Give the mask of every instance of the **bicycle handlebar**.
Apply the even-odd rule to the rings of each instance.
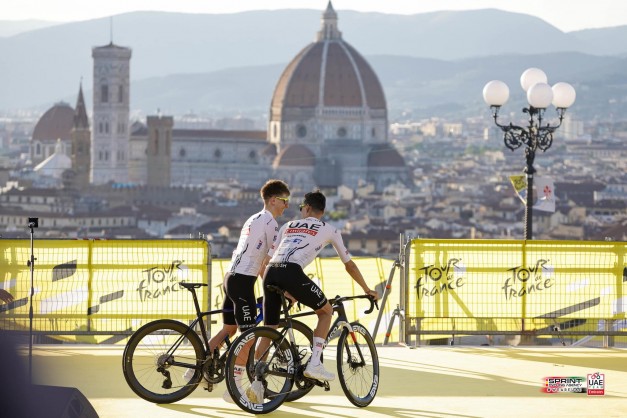
[[[377,301],[374,296],[363,294],[365,295],[351,296],[347,296],[341,297],[339,295],[329,301],[332,306],[336,303],[345,301],[349,300],[360,299],[368,299],[370,303],[370,307],[363,313],[370,314],[374,309],[376,307],[378,311],[379,307]]]
[[[370,314],[374,309],[374,307],[379,308],[377,301],[374,296],[369,295],[365,295],[351,296],[339,296],[339,295],[334,298],[329,300],[329,304],[333,305],[340,302],[357,299],[362,299],[367,298],[370,302],[370,307],[363,313]],[[284,297],[285,290],[273,285],[266,285],[265,287],[269,290],[280,294]],[[290,309],[292,304],[290,300]]]

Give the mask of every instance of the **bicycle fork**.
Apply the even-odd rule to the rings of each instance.
[[[351,324],[346,321],[338,321],[332,332],[329,336],[326,342],[327,343],[337,335],[341,335],[341,331],[345,329],[347,332],[347,338],[351,338],[353,345],[353,350],[350,344],[344,344],[347,357],[347,361],[352,370],[354,370],[365,365],[365,361],[360,347]],[[355,353],[351,351],[357,351]]]

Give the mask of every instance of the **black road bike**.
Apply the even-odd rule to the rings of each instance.
[[[329,382],[306,378],[303,373],[310,355],[295,338],[295,324],[300,323],[293,318],[316,314],[312,311],[290,315],[290,307],[282,290],[274,286],[267,286],[267,290],[278,292],[281,296],[284,319],[279,329],[261,326],[250,329],[242,333],[233,343],[226,362],[226,378],[227,388],[236,404],[244,411],[255,414],[264,414],[275,410],[285,401],[292,399],[293,393],[299,393],[301,397],[316,385],[330,391]],[[326,342],[339,338],[337,345],[337,368],[338,376],[343,392],[351,403],[359,407],[364,407],[370,404],[376,396],[379,383],[379,363],[374,341],[365,327],[358,322],[349,323],[343,302],[357,299],[370,299],[370,308],[364,312],[370,314],[377,304],[375,299],[368,295],[342,297],[338,296],[329,301],[337,317],[329,331]],[[237,359],[244,347],[250,347],[246,361],[248,378],[237,384],[234,378],[234,367]],[[264,389],[264,398],[262,403],[251,403],[246,393],[254,380],[262,381]]]
[[[209,345],[209,337],[206,330],[204,318],[224,311],[220,309],[202,312],[198,300],[196,289],[208,285],[203,283],[189,283],[181,282],[180,285],[191,292],[197,318],[188,324],[168,319],[155,320],[140,327],[129,339],[123,352],[123,374],[129,386],[139,397],[154,403],[170,403],[178,401],[190,395],[204,379],[206,383],[205,390],[212,391],[214,385],[224,380],[227,354],[232,344],[227,336],[221,346],[210,352]],[[296,343],[306,351],[311,349],[313,338],[313,331],[301,322],[292,321],[293,330]],[[298,399],[305,395],[308,391],[295,391],[287,401]],[[263,319],[260,312],[257,317],[257,324]]]

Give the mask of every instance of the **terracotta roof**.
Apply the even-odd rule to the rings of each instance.
[[[376,74],[366,60],[350,45],[342,39],[335,25],[333,31],[324,35],[320,35],[318,40],[310,44],[300,51],[284,70],[276,86],[271,104],[272,119],[278,117],[284,108],[296,107],[296,108],[324,106],[333,107],[366,107],[387,110],[384,92]],[[330,15],[325,18],[336,18]]]
[[[56,104],[44,113],[35,126],[32,137],[33,140],[48,141],[55,141],[58,139],[67,140],[71,139],[70,133],[72,129],[74,121],[74,110],[69,104],[62,102]]]
[[[277,153],[275,144],[269,144],[262,150],[261,155],[265,156],[272,157],[276,156]]]
[[[275,159],[274,166],[311,166],[315,165],[315,155],[309,148],[304,145],[298,144],[292,144],[285,147]]]
[[[405,162],[403,158],[396,149],[388,145],[383,144],[373,147],[368,156],[368,167],[405,167]]]

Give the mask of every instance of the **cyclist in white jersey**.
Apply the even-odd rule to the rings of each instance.
[[[265,285],[274,285],[288,292],[298,301],[312,308],[318,316],[318,322],[314,332],[314,344],[311,359],[304,372],[305,376],[316,379],[329,381],[335,378],[334,374],[325,370],[320,360],[326,337],[330,327],[333,311],[323,292],[302,270],[311,262],[328,243],[332,244],[345,266],[346,270],[352,278],[363,290],[366,294],[379,298],[377,292],[369,288],[356,264],[352,261],[349,253],[344,245],[340,232],[333,226],[321,220],[325,209],[326,197],[319,191],[306,194],[300,209],[302,219],[288,222],[280,228],[277,248],[273,252],[264,279],[264,321],[267,326],[278,327],[281,306],[280,295],[266,290]]]
[[[225,294],[223,305],[223,328],[209,341],[209,347],[212,353],[218,345],[222,344],[227,336],[231,337],[236,333],[238,326],[241,332],[255,325],[257,313],[254,287],[257,276],[262,274],[270,258],[269,251],[273,250],[278,234],[278,225],[275,218],[282,215],[288,206],[290,193],[287,184],[280,180],[268,180],[260,190],[260,194],[264,202],[264,206],[262,210],[248,218],[242,228],[238,244],[233,253],[232,258],[223,282]],[[237,375],[235,379],[241,378],[245,369],[245,366],[235,366]],[[227,390],[222,398],[228,401],[232,402]]]

